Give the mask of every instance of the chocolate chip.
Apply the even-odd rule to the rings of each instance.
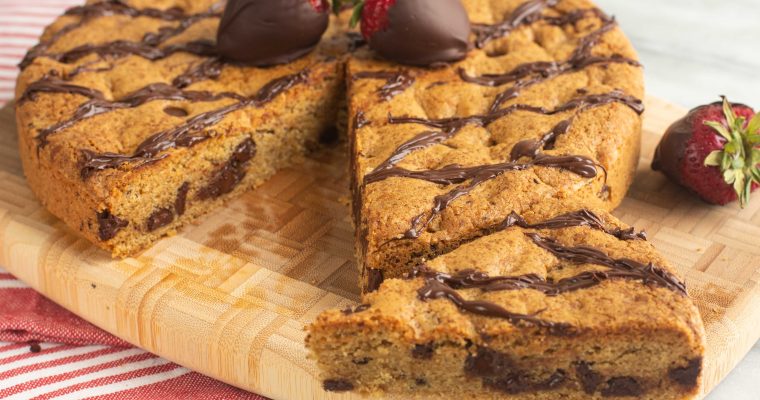
[[[162,208],[153,212],[148,218],[146,224],[148,231],[154,231],[154,230],[167,225],[174,220],[174,214],[171,209],[166,208]]]
[[[580,361],[575,363],[575,371],[579,381],[580,381],[585,393],[588,394],[593,394],[596,390],[598,386],[602,383],[603,379],[601,375],[592,370],[591,364],[585,361]]]
[[[702,358],[698,357],[689,361],[686,367],[670,369],[669,374],[670,379],[682,386],[689,388],[694,388],[697,384],[699,375],[700,375],[702,367]]]
[[[367,357],[362,357],[364,358],[354,359],[351,362],[357,365],[365,365],[369,363],[372,359],[373,358]]]
[[[416,378],[415,381],[416,385],[421,386],[426,386],[427,384],[427,380],[423,378]]]
[[[413,358],[418,359],[432,359],[434,352],[434,344],[431,342],[424,344],[419,344],[415,345],[411,352]]]
[[[365,292],[373,292],[377,290],[380,286],[384,280],[384,275],[382,270],[378,269],[367,269],[367,283],[365,288]]]
[[[340,392],[353,390],[354,388],[352,383],[344,379],[328,379],[323,382],[323,387],[325,391]]]
[[[601,390],[602,396],[607,397],[639,396],[643,394],[643,390],[637,380],[631,377],[613,377],[606,382],[607,386]]]
[[[465,372],[470,375],[481,377],[483,385],[510,394],[551,390],[555,389],[565,383],[568,377],[564,370],[557,370],[546,379],[537,381],[526,371],[518,369],[513,360],[507,355],[481,346],[474,355],[470,354],[465,362]]]
[[[189,182],[185,182],[179,187],[175,201],[175,211],[178,216],[183,215],[186,209],[186,204],[187,196],[189,189]]]
[[[185,110],[181,108],[177,107],[170,106],[163,109],[163,110],[165,114],[177,117],[185,117],[189,115],[189,113]]]
[[[362,304],[353,308],[349,307],[341,311],[344,315],[349,315],[367,310],[372,306],[368,304]]]
[[[121,219],[112,214],[109,209],[105,210],[97,213],[97,219],[99,226],[99,237],[101,241],[107,241],[115,237],[119,230],[129,225],[128,222]]]
[[[478,347],[476,354],[469,354],[465,362],[465,371],[469,374],[482,377],[502,376],[514,370],[514,366],[512,361],[506,355],[484,347]]]
[[[256,155],[256,146],[251,138],[245,138],[235,149],[227,162],[214,174],[205,187],[199,190],[198,195],[198,199],[203,200],[212,199],[231,192],[242,180],[246,174],[246,164]]]

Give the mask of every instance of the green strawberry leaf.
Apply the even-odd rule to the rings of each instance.
[[[750,170],[752,174],[752,180],[756,182],[754,183],[760,183],[760,167],[755,167]]]
[[[705,166],[720,166],[724,157],[725,152],[718,150],[711,152],[705,160],[704,163]]]
[[[724,95],[723,98],[723,111],[726,118],[727,124],[730,127],[734,127],[735,125],[736,116],[731,105],[728,100]]]
[[[751,135],[760,135],[760,112],[757,112],[750,121],[747,128],[747,132]]]
[[[721,123],[716,121],[705,121],[704,124],[714,129],[715,130],[723,137],[727,140],[730,141],[733,139],[731,134],[728,130],[728,128]]]
[[[343,0],[332,0],[332,10],[334,14],[338,14],[342,8],[343,4]]]
[[[732,169],[726,169],[723,173],[724,181],[729,184],[734,184],[736,181],[736,171]]]
[[[730,154],[724,151],[724,155],[721,161],[721,171],[724,171],[730,169],[732,162],[732,158]]]
[[[751,152],[749,165],[753,167],[757,167],[760,163],[760,149],[756,148],[753,148]]]
[[[740,205],[742,208],[747,204],[749,203],[752,189],[753,181],[752,179],[747,179],[745,185],[743,192],[741,192],[740,197]]]
[[[704,161],[704,166],[718,166],[726,184],[731,185],[736,193],[742,208],[749,202],[751,190],[754,183],[760,183],[760,113],[755,114],[749,121],[745,117],[737,116],[733,109],[733,105],[723,96],[722,108],[726,121],[704,121],[704,123],[726,140],[722,150],[712,151]]]
[[[741,199],[743,196],[743,190],[745,187],[745,178],[743,174],[737,174],[735,181],[733,183],[733,187],[737,194],[741,203]]]
[[[751,169],[751,176],[753,181],[759,184],[760,184],[760,167],[755,167]]]
[[[356,0],[354,2],[354,8],[353,13],[350,20],[350,27],[354,28],[358,24],[361,19],[364,6],[364,1]]]

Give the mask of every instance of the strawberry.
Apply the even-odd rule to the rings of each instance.
[[[355,9],[351,19],[351,27],[361,21],[361,31],[371,48],[385,58],[404,64],[423,66],[460,60],[466,56],[469,46],[470,23],[466,12],[460,0],[333,0],[333,9],[337,14],[349,5]]]
[[[752,108],[739,104],[730,104],[724,96],[723,101],[695,108],[680,120],[675,122],[666,132],[656,150],[652,168],[663,172],[672,180],[689,189],[709,203],[723,205],[738,199],[742,208],[749,202],[751,192],[760,187],[760,113],[755,114]]]
[[[311,5],[317,13],[322,13],[329,10],[329,5],[327,1],[328,0],[308,0]]]
[[[327,0],[228,0],[217,33],[217,53],[228,60],[258,66],[267,66],[289,62],[307,54],[317,45],[329,24],[329,5]]]

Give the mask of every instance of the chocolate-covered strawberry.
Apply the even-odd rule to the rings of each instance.
[[[749,201],[751,192],[755,190],[760,183],[760,113],[756,114],[750,107],[739,104],[730,104],[724,97],[722,102],[718,102],[693,109],[683,118],[674,123],[666,132],[656,150],[652,168],[663,172],[672,180],[691,190],[710,203],[723,205],[738,199],[743,208]]]
[[[469,48],[470,23],[466,11],[459,0],[334,0],[333,5],[336,10],[342,9],[346,3],[352,3],[355,8],[352,26],[360,19],[362,34],[372,49],[385,58],[399,63],[418,66],[429,66],[434,64],[457,61],[465,57]]]
[[[226,59],[258,66],[266,66],[290,62],[310,52],[319,42],[329,23],[329,5],[326,0],[228,0],[217,34],[217,52]]]

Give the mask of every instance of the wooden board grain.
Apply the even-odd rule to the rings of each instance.
[[[242,388],[278,399],[350,399],[356,395],[324,393],[315,367],[303,346],[304,326],[325,308],[348,306],[358,299],[356,266],[353,258],[352,229],[348,215],[347,162],[340,148],[307,160],[307,165],[282,171],[260,188],[249,193],[134,258],[114,260],[71,232],[39,205],[25,183],[18,158],[12,107],[0,110],[0,265],[51,299],[98,326],[134,344],[187,367]],[[662,131],[685,111],[656,99],[649,99],[641,162],[632,191],[615,214],[628,223],[647,230],[656,247],[681,270],[706,322],[708,349],[705,367],[705,393],[717,385],[760,337],[760,202],[756,199],[747,208],[706,206],[649,169],[650,157]]]

